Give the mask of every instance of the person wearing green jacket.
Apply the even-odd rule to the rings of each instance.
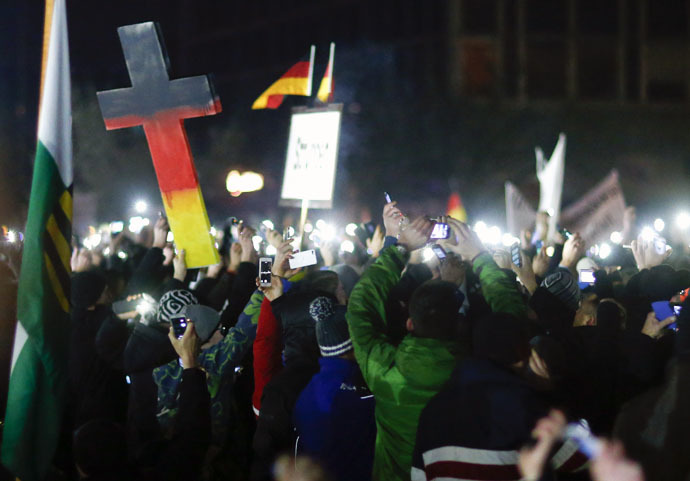
[[[461,303],[456,294],[456,285],[441,281],[430,281],[417,288],[410,301],[410,317],[406,323],[408,334],[397,347],[386,337],[385,303],[392,288],[398,283],[411,251],[422,247],[427,243],[434,223],[419,217],[400,232],[397,245],[389,247],[381,252],[376,262],[369,267],[351,293],[346,315],[356,358],[366,382],[376,399],[375,415],[377,432],[372,480],[409,480],[418,421],[421,411],[449,378],[458,361],[467,354],[457,338],[458,313]],[[492,310],[511,313],[524,318],[526,308],[519,294],[506,274],[500,270],[477,237],[466,225],[452,219],[447,220],[454,234],[444,247],[469,261],[480,278],[483,293]]]

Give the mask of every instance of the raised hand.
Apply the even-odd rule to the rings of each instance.
[[[383,247],[385,239],[385,234],[378,224],[371,238],[366,239],[366,247],[371,253],[373,257],[377,257],[380,251]]]
[[[647,316],[641,332],[646,335],[653,339],[657,339],[662,336],[666,327],[674,322],[678,319],[674,316],[662,320],[658,320],[654,312],[650,312]]]
[[[640,235],[636,241],[632,241],[631,246],[633,254],[639,270],[651,268],[660,265],[671,255],[672,251],[671,247],[666,245],[661,238],[648,239],[646,240]]]
[[[302,268],[292,269],[289,268],[289,261],[292,257],[293,247],[292,245],[293,239],[289,239],[282,242],[277,249],[277,251],[273,265],[272,270],[273,275],[288,279],[300,271]]]
[[[523,251],[521,249],[520,254],[522,267],[519,267],[511,261],[511,268],[515,273],[520,281],[531,294],[535,292],[538,286],[536,280],[535,274],[533,270],[532,262],[528,255]]]
[[[256,285],[259,290],[264,293],[265,297],[267,297],[271,302],[275,300],[280,297],[283,293],[283,286],[281,278],[276,275],[272,275],[271,286],[261,286],[259,277],[256,278]]]
[[[185,249],[180,249],[182,250],[178,251],[173,259],[174,274],[173,278],[181,282],[184,282],[187,272],[187,268],[185,260]]]
[[[239,237],[239,242],[242,248],[241,258],[241,262],[245,262],[258,263],[258,254],[254,247],[253,243],[252,238],[255,234],[255,230],[243,224],[240,228]]]
[[[163,249],[165,246],[167,241],[167,237],[169,230],[168,220],[164,217],[160,217],[156,222],[153,229],[153,242],[152,247],[155,247]]]
[[[453,252],[461,256],[462,259],[471,262],[480,254],[487,250],[475,232],[466,224],[452,218],[446,220],[453,231],[457,244],[446,243],[447,247]]]
[[[563,249],[562,259],[560,265],[569,269],[572,271],[576,269],[577,262],[583,257],[586,249],[584,240],[582,238],[579,233],[575,233],[573,236],[566,240]]]
[[[385,205],[383,211],[383,219],[385,230],[385,236],[399,237],[401,226],[404,216],[400,210],[396,206],[397,202],[394,201]]]
[[[179,339],[175,336],[172,325],[170,326],[168,337],[173,347],[180,358],[184,368],[189,368],[198,367],[198,355],[200,351],[201,341],[195,331],[194,322],[190,319],[187,324],[184,335]]]
[[[401,231],[398,238],[398,243],[404,247],[410,252],[414,250],[422,247],[426,244],[433,229],[434,223],[423,217],[419,217]]]

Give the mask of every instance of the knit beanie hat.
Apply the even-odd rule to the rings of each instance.
[[[573,278],[572,274],[566,269],[560,267],[557,271],[550,275],[543,281],[542,286],[546,288],[550,293],[556,297],[569,309],[573,311],[577,311],[580,305],[581,295],[578,283]]]
[[[476,357],[490,360],[507,367],[528,359],[530,354],[529,335],[527,325],[524,321],[512,315],[501,313],[495,313],[477,322],[473,332],[473,350]]]
[[[83,308],[87,308],[93,306],[98,300],[103,293],[106,286],[106,277],[98,270],[94,269],[88,271],[75,273],[71,279],[71,302],[74,307]]]
[[[158,319],[162,322],[170,322],[172,317],[183,314],[183,309],[188,305],[197,304],[199,303],[195,296],[190,291],[182,289],[167,292],[160,298],[158,309]]]
[[[197,304],[189,305],[183,307],[181,314],[186,316],[189,319],[194,322],[195,331],[198,337],[204,342],[210,339],[220,322],[221,317],[219,312],[208,306]]]
[[[353,349],[352,343],[349,332],[347,322],[345,318],[345,306],[336,305],[332,299],[323,296],[315,298],[310,304],[309,311],[311,316],[315,322],[316,337],[320,350],[322,356],[327,357],[339,356]]]

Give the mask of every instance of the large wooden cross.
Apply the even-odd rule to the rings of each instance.
[[[98,93],[98,101],[108,130],[142,125],[147,139],[169,223],[178,249],[185,249],[187,266],[196,267],[218,263],[219,258],[210,230],[210,226],[186,132],[183,123],[183,119],[215,114],[221,111],[220,100],[214,96],[212,85],[207,75],[170,80],[168,75],[169,63],[157,25],[153,21],[117,28],[132,86]]]

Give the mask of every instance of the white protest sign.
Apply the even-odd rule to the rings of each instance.
[[[540,184],[540,192],[539,211],[544,211],[550,213],[549,236],[552,239],[559,221],[564,175],[566,138],[565,134],[561,133],[556,146],[548,162],[546,161],[542,150],[538,146],[535,150],[537,161],[537,174]]]
[[[529,230],[534,226],[536,217],[536,212],[515,185],[510,182],[505,182],[505,189],[506,211],[508,233],[518,236],[522,230]]]
[[[293,113],[291,122],[280,205],[300,205],[303,200],[308,200],[309,207],[324,208],[331,208],[336,172],[341,113],[341,104],[321,109],[310,109]]]
[[[562,212],[562,223],[568,227],[572,232],[579,232],[589,245],[599,242],[608,240],[611,232],[621,230],[623,223],[623,217],[625,209],[625,202],[617,171],[613,170],[609,175],[574,204]]]

